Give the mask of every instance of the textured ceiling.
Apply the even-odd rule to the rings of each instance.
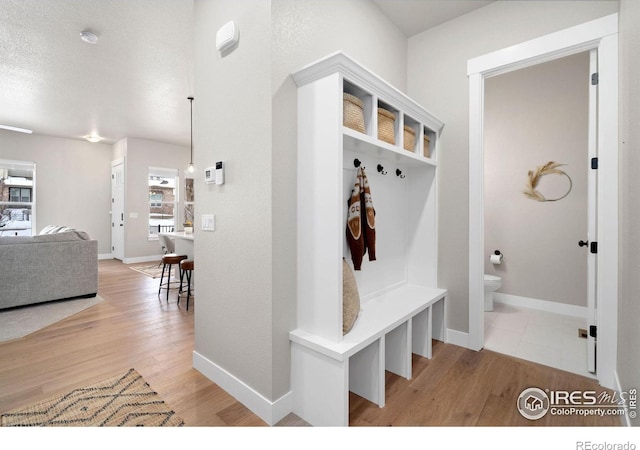
[[[483,7],[493,2],[492,1],[470,0],[372,0],[408,38],[410,37],[479,8]]]
[[[193,94],[193,0],[0,0],[0,124],[33,129],[33,133],[81,139],[91,134],[97,134],[108,144],[126,137],[136,137],[189,146],[189,104],[187,97]],[[412,35],[489,3],[485,1],[427,0],[373,0],[390,19],[408,36]],[[99,36],[98,44],[92,45],[80,41],[80,33],[88,29]]]
[[[187,97],[193,94],[192,43],[193,2],[188,0],[0,0],[0,124],[29,128],[40,134],[80,138],[95,133],[104,138],[105,142],[115,142],[125,137],[136,137],[189,145],[189,104]],[[99,36],[99,42],[93,46],[80,40],[80,32],[86,28]]]

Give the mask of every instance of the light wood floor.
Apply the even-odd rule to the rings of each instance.
[[[263,421],[192,367],[192,353],[194,342],[194,316],[197,300],[187,312],[183,302],[178,306],[172,291],[169,304],[157,297],[158,280],[136,272],[115,259],[99,263],[99,293],[106,301],[21,339],[0,343],[0,413],[24,406],[63,392],[92,383],[132,368],[136,369],[189,426],[265,426]],[[621,419],[614,417],[547,416],[534,423],[520,416],[515,407],[517,396],[525,387],[574,390],[582,389],[603,390],[590,379],[487,351],[475,352],[451,345],[436,343],[432,360],[414,357],[413,380],[406,380],[391,374],[387,374],[387,405],[382,409],[355,395],[350,396],[350,421],[353,426],[460,426],[539,425],[618,426]],[[305,425],[298,417],[290,415],[278,424],[284,426]]]

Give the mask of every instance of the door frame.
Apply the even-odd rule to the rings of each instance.
[[[596,363],[596,377],[602,386],[612,388],[616,387],[618,290],[618,14],[616,13],[589,22],[468,60],[467,69],[469,80],[469,312],[469,349],[480,350],[484,345],[484,153],[483,143],[484,121],[484,80],[493,76],[590,50],[597,50],[599,70],[598,127],[597,132],[599,165],[597,194],[599,207],[597,212],[598,246],[597,289],[598,357]]]
[[[114,199],[113,180],[111,183],[111,197],[112,201],[111,208],[111,216],[110,220],[112,224],[111,235],[112,257],[124,261],[125,257],[125,229],[122,230],[122,243],[121,241],[122,249],[122,254],[120,255],[116,254],[114,242],[114,235],[116,231],[115,225],[116,221],[113,216],[114,213],[113,208]],[[120,165],[122,166],[122,172],[124,180],[126,180],[125,167],[126,169],[124,158],[120,158],[111,162],[111,176],[113,178],[114,168]],[[123,215],[125,210],[126,184],[125,184],[122,191],[122,213]],[[124,215],[121,220],[124,224]]]

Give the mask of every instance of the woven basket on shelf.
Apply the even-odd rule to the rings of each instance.
[[[387,142],[391,144],[395,144],[395,131],[394,129],[395,115],[391,112],[382,108],[378,108],[378,139]]]
[[[343,93],[343,125],[365,134],[365,129],[363,109],[363,103],[359,98],[347,93]]]
[[[412,127],[405,125],[404,128],[404,148],[405,150],[413,152],[415,147],[415,143],[416,131]]]
[[[423,145],[424,143],[423,151],[424,157],[429,158],[430,158],[430,139],[425,133]]]

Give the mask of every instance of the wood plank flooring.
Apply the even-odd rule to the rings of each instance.
[[[178,307],[174,291],[168,303],[157,296],[158,280],[138,273],[115,259],[99,262],[99,293],[106,301],[26,337],[0,344],[0,413],[36,402],[65,391],[92,383],[132,368],[136,369],[189,426],[265,426],[261,419],[192,367],[192,353],[194,341],[194,315],[197,311],[197,298],[187,312],[183,301]],[[353,426],[498,426],[506,425],[579,426],[617,426],[621,423],[618,417],[547,416],[536,422],[529,421],[520,416],[515,407],[517,396],[526,387],[575,390],[582,389],[602,390],[593,380],[488,351],[475,352],[452,345],[436,343],[432,360],[414,357],[412,381],[387,373],[387,405],[382,409],[355,395],[350,394],[350,421]],[[306,424],[292,413],[277,425],[296,426]]]

